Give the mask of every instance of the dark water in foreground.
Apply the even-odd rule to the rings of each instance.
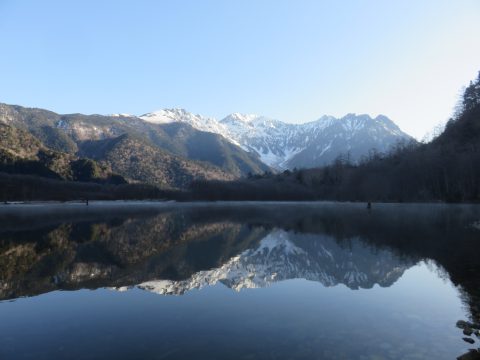
[[[375,205],[370,212],[363,205],[322,203],[318,204],[164,204],[113,205],[94,203],[87,207],[76,205],[40,206],[0,206],[0,359],[453,359],[479,346],[479,339],[473,334],[474,345],[462,340],[462,331],[455,326],[457,320],[479,321],[480,265],[480,206],[415,205]]]

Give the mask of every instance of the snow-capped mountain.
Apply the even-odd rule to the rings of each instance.
[[[349,114],[339,119],[329,116],[324,116],[317,120],[302,124],[292,124],[258,115],[234,113],[221,120],[192,114],[182,109],[170,109],[149,113],[139,117],[145,121],[160,124],[176,122],[184,122],[200,130],[219,134],[248,151],[257,154],[262,161],[268,165],[278,169],[284,169],[298,167],[312,167],[324,165],[332,162],[340,155],[348,155],[351,161],[356,161],[373,149],[382,152],[388,151],[391,146],[400,141],[413,139],[401,131],[395,123],[382,114],[372,119],[369,115]]]
[[[268,286],[274,282],[300,278],[318,282],[325,286],[334,286],[338,284],[343,284],[352,289],[365,288],[370,288],[377,284],[384,287],[390,286],[413,264],[400,259],[389,250],[374,250],[359,239],[350,239],[348,246],[341,246],[333,237],[292,233],[281,230],[275,230],[264,238],[256,248],[249,249],[234,257],[218,268],[197,272],[187,279],[179,281],[163,280],[148,281],[137,286],[142,289],[162,294],[180,295],[190,290],[214,285],[220,282],[236,291],[246,288],[259,288]]]
[[[188,112],[185,109],[165,109],[143,115],[139,117],[148,122],[158,124],[166,124],[178,122],[188,123],[189,124],[198,130],[216,133],[227,137],[224,126],[223,126],[214,118],[206,117]]]

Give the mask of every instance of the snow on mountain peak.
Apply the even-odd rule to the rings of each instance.
[[[171,112],[167,110],[160,110],[154,112],[145,114],[140,116],[139,117],[145,121],[152,123],[162,124],[167,123],[178,121],[174,116],[172,116]]]
[[[135,116],[127,113],[116,113],[114,114],[110,114],[107,116],[116,117],[133,117]]]
[[[244,114],[236,112],[229,115],[220,121],[220,122],[224,123],[229,122],[234,122],[249,123],[253,121],[253,120],[258,118],[261,116],[254,114]]]
[[[384,115],[381,114],[374,118],[375,121],[383,124],[388,127],[392,129],[394,129],[400,132],[400,130],[399,128],[391,119]]]
[[[172,108],[170,109],[164,109],[145,114],[140,116],[140,118],[148,122],[155,123],[159,123],[184,122],[192,122],[201,121],[209,118],[205,118],[200,115],[196,115],[185,110],[181,108]]]
[[[331,162],[338,156],[351,150],[353,158],[360,158],[368,150],[375,148],[379,151],[386,151],[389,146],[402,139],[409,139],[408,135],[402,132],[390,119],[383,115],[379,115],[375,118],[365,114],[350,113],[339,119],[332,116],[325,115],[315,121],[301,124],[286,123],[278,120],[254,114],[233,113],[220,120],[190,113],[184,109],[175,108],[161,110],[145,114],[139,117],[145,121],[156,124],[166,124],[176,122],[186,123],[199,130],[218,134],[247,151],[256,153],[263,162],[270,166],[279,169],[298,167],[314,167]]]
[[[212,117],[205,117],[201,115],[191,113],[181,108],[173,108],[171,109],[164,109],[142,115],[139,118],[145,121],[156,124],[165,124],[178,122],[182,123],[186,123],[197,129],[197,130],[215,133],[222,135],[236,144],[235,140],[228,138],[225,127]]]

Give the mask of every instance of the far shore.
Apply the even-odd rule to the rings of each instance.
[[[285,204],[303,204],[307,205],[334,204],[341,205],[339,204],[363,206],[367,207],[368,202],[364,201],[345,201],[323,200],[311,200],[307,201],[303,200],[214,200],[216,201],[202,200],[182,201],[167,199],[147,199],[143,200],[89,200],[88,202],[84,200],[76,200],[64,201],[50,200],[28,201],[14,201],[0,202],[0,210],[24,208],[39,208],[44,207],[75,208],[106,207],[143,206],[163,207],[168,206],[186,206],[229,205],[249,205],[254,204],[263,205],[276,204],[280,205]],[[416,205],[457,206],[468,205],[480,205],[477,203],[448,203],[439,201],[435,202],[371,202],[372,208],[376,206],[393,205],[403,206]]]

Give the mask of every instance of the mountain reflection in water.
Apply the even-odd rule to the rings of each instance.
[[[146,204],[123,206],[93,203],[88,209],[72,206],[44,208],[38,207],[0,208],[0,300],[40,295],[51,291],[107,288],[115,290],[141,289],[160,294],[182,295],[192,290],[221,284],[236,291],[251,288],[265,288],[291,279],[305,279],[329,288],[341,284],[352,290],[390,287],[400,279],[408,269],[425,262],[442,278],[456,286],[472,322],[479,322],[480,259],[478,255],[480,232],[474,225],[480,218],[480,208],[475,206],[415,205],[376,205],[370,213],[363,205],[347,204],[226,204],[164,205]]]
[[[348,245],[339,244],[333,237],[326,235],[301,234],[279,230],[273,230],[253,247],[231,258],[220,267],[195,273],[187,279],[178,281],[164,280],[153,280],[139,285],[140,288],[163,294],[181,294],[194,288],[201,288],[207,285],[214,285],[219,282],[237,291],[246,288],[259,288],[267,286],[274,282],[299,278],[318,282],[325,286],[333,286],[341,283],[352,289],[365,288],[370,288],[377,284],[383,287],[390,286],[403,274],[404,270],[413,265],[413,261],[403,260],[388,250],[382,249],[377,250],[357,238],[349,239]]]

